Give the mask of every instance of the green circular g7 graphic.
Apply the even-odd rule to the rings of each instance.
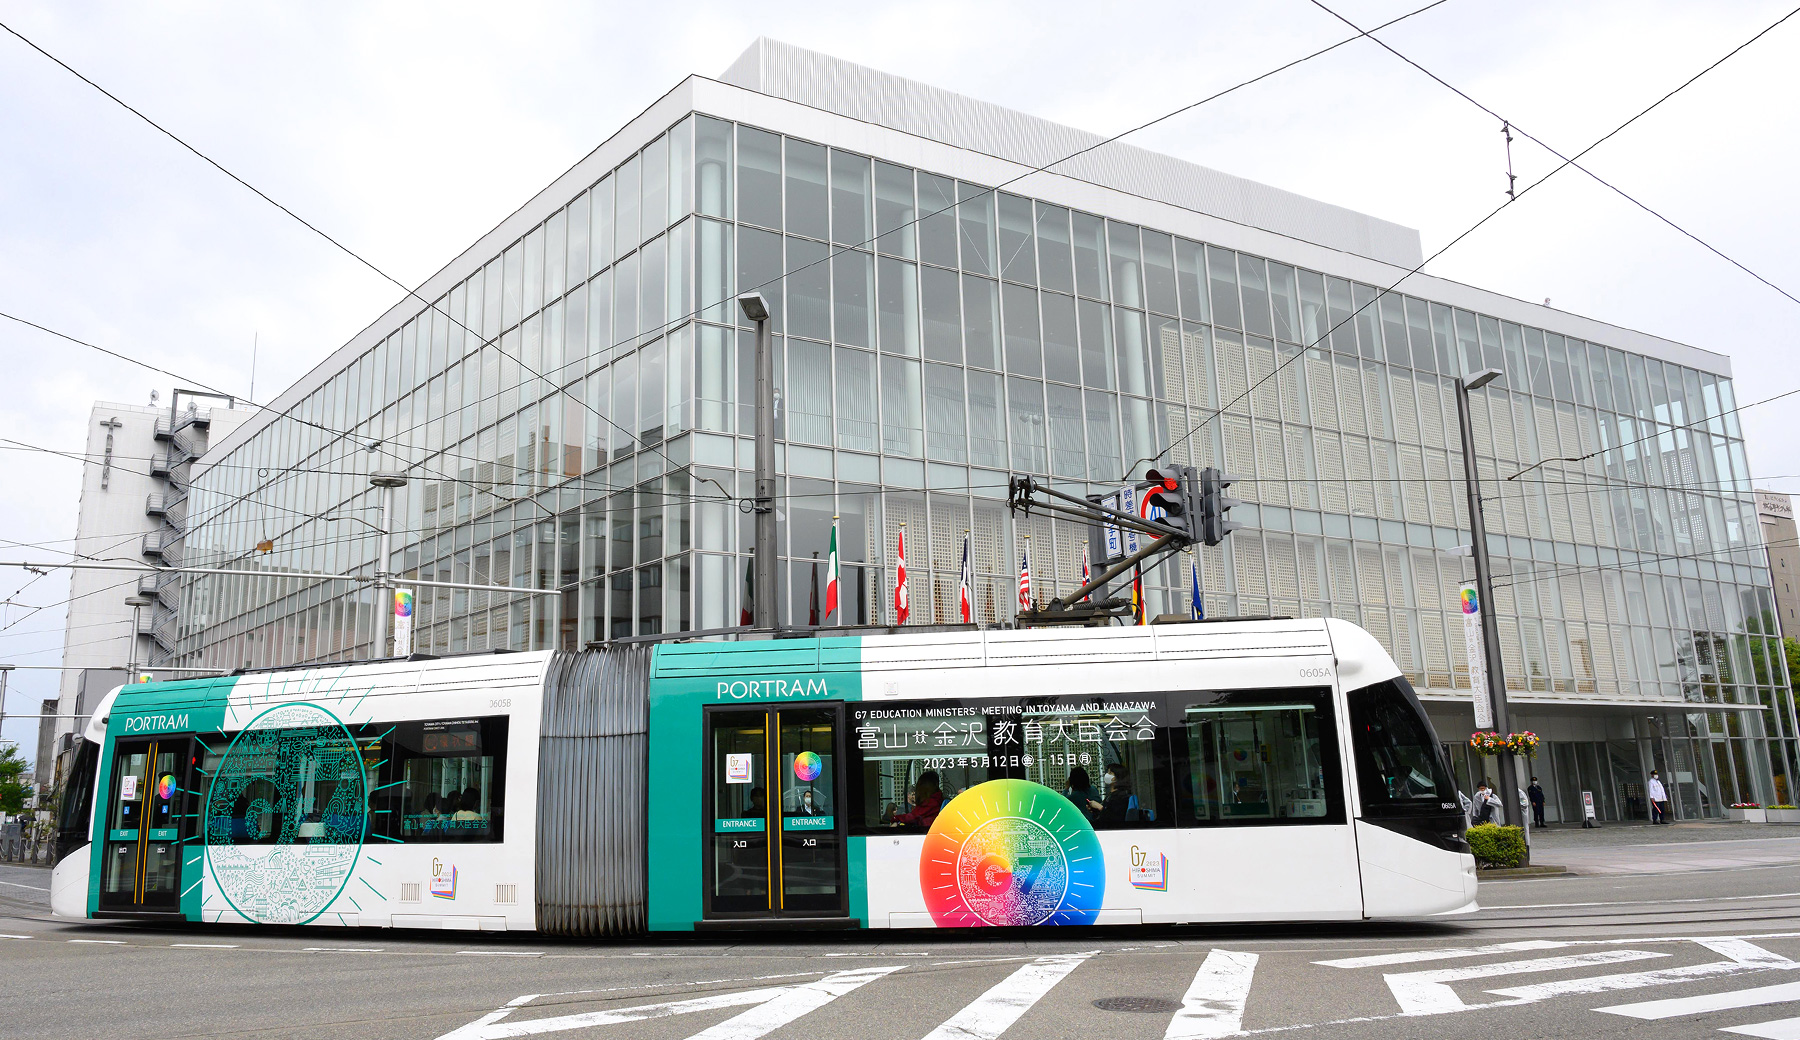
[[[211,776],[204,814],[206,866],[230,907],[251,922],[273,924],[306,924],[318,918],[344,890],[357,864],[368,829],[368,780],[359,744],[345,725],[327,709],[307,701],[273,706],[257,716],[231,741]]]

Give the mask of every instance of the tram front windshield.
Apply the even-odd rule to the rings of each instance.
[[[1363,815],[1370,817],[1436,815],[1460,810],[1457,794],[1443,751],[1410,684],[1401,676],[1388,681],[1352,691],[1347,694]]]
[[[65,783],[60,808],[56,841],[56,852],[58,859],[89,842],[94,783],[96,779],[100,746],[84,739],[79,741],[78,749]]]

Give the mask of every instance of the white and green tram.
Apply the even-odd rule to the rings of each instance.
[[[623,645],[576,653],[503,653],[314,667],[121,687],[89,720],[64,800],[52,902],[58,916],[619,935],[716,929],[947,927],[1352,920],[1425,916],[1474,909],[1476,881],[1459,799],[1439,742],[1409,685],[1373,637],[1349,623],[1314,619],[1067,630],[962,630]]]

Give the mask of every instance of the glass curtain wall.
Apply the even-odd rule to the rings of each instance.
[[[1003,508],[1009,472],[1033,472],[1071,490],[1108,488],[1162,460],[1240,473],[1241,529],[1222,546],[1158,565],[1145,575],[1151,613],[1186,613],[1191,570],[1199,570],[1209,613],[1346,617],[1375,633],[1420,690],[1468,689],[1454,602],[1468,565],[1443,551],[1467,541],[1451,379],[1490,366],[1506,374],[1471,400],[1498,581],[1495,594],[1509,689],[1560,698],[1695,704],[1695,759],[1727,777],[1755,775],[1771,737],[1795,734],[1730,379],[1368,285],[700,114],[681,120],[500,252],[198,478],[186,562],[263,569],[261,577],[196,577],[183,587],[182,664],[268,665],[367,657],[373,637],[372,594],[300,575],[370,572],[375,546],[367,472],[377,464],[407,466],[394,567],[406,577],[527,587],[549,594],[419,589],[414,627],[421,652],[580,646],[602,639],[738,625],[745,604],[750,518],[737,504],[750,490],[753,336],[733,297],[755,289],[771,301],[779,402],[781,616],[791,625],[815,622],[833,516],[838,520],[844,623],[890,622],[896,537],[905,525],[913,622],[954,622],[963,545],[971,546],[977,619],[1002,623],[1015,613],[1017,574],[1027,551],[1040,597],[1076,586],[1085,531],[1038,517],[1015,522]],[[1770,764],[1783,791],[1791,747],[1776,746]],[[1765,712],[1705,711],[1706,703],[1767,705]]]

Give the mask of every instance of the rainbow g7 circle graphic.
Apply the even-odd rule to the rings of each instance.
[[[920,857],[920,887],[933,921],[940,927],[1058,925],[1092,924],[1102,904],[1105,885],[1104,859],[1096,834],[1087,819],[1066,797],[1044,786],[1017,778],[984,782],[963,792],[942,809],[925,840]]]
[[[818,778],[822,770],[822,761],[819,755],[811,751],[803,751],[795,756],[792,767],[795,777],[801,781],[811,781]]]
[[[164,774],[159,780],[156,787],[156,798],[166,801],[171,799],[175,790],[174,778],[172,774]]]
[[[1476,589],[1469,587],[1461,588],[1460,600],[1462,612],[1466,614],[1477,614],[1479,606]]]

